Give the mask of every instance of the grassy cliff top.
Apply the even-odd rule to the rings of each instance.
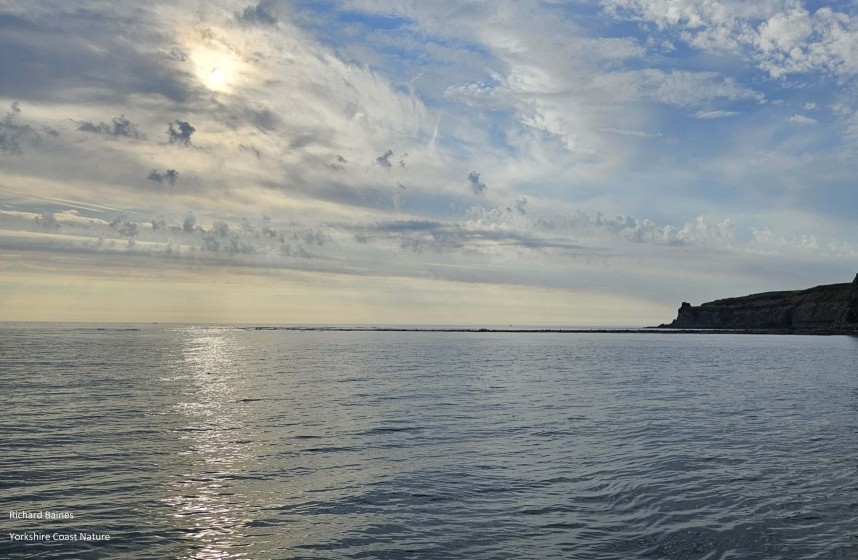
[[[743,305],[755,306],[777,304],[823,303],[849,301],[852,287],[852,283],[843,283],[841,284],[823,285],[803,290],[789,291],[768,292],[738,297],[721,299],[705,303],[700,307],[745,306]]]

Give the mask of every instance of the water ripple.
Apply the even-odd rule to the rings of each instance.
[[[593,334],[330,332],[239,329],[224,327],[80,327],[5,325],[0,332],[0,373],[8,402],[0,433],[0,491],[9,510],[74,512],[74,520],[8,520],[8,532],[110,532],[110,542],[6,542],[11,557],[56,558],[417,558],[782,559],[858,558],[858,380],[858,340],[844,337],[669,336]]]

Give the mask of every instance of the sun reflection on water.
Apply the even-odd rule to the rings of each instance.
[[[179,454],[187,461],[188,469],[173,484],[173,495],[163,501],[173,509],[179,529],[194,543],[183,558],[199,560],[246,558],[247,553],[233,551],[243,540],[245,527],[250,521],[246,506],[246,497],[236,490],[233,483],[244,471],[252,455],[247,444],[237,437],[244,425],[243,413],[238,404],[243,382],[240,347],[227,331],[207,329],[190,331],[183,347],[183,359],[177,365],[177,374],[185,379],[184,392],[174,410],[182,421],[179,437],[187,448]]]

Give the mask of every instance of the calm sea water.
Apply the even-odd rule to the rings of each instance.
[[[286,559],[301,558],[446,558],[751,559],[858,558],[858,339],[846,337],[795,337],[722,335],[319,332],[164,326],[130,328],[84,326],[0,325],[0,502],[3,530],[0,558]],[[73,519],[9,519],[7,511],[69,513]],[[106,541],[52,539],[82,534],[111,537]],[[53,538],[39,541],[12,541],[12,533]]]

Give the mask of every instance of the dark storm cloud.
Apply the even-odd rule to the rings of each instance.
[[[55,9],[34,11],[31,20],[9,15],[0,15],[0,72],[3,96],[23,98],[33,102],[78,102],[82,89],[86,91],[87,100],[93,102],[117,102],[135,94],[160,95],[177,102],[186,101],[188,92],[183,76],[172,68],[173,62],[149,49],[152,44],[172,43],[172,39],[144,11],[134,10],[125,15],[121,7],[110,10],[94,10],[76,9],[69,4],[57,3]]]
[[[484,195],[487,189],[487,185],[480,180],[480,174],[473,170],[468,176],[468,180],[474,193],[478,196]]]
[[[38,134],[31,126],[21,123],[19,118],[21,111],[19,102],[15,101],[11,105],[10,109],[2,120],[0,120],[0,152],[12,154],[23,154],[22,144],[29,143],[33,144],[38,143],[40,139]]]
[[[178,178],[179,174],[175,169],[168,169],[163,173],[158,172],[158,171],[154,169],[148,174],[148,179],[154,183],[160,184],[166,182],[173,186],[174,186]]]
[[[276,25],[278,21],[274,14],[265,6],[266,3],[261,2],[255,6],[248,6],[243,10],[235,12],[235,16],[238,21],[245,24],[268,25],[272,26]]]
[[[176,121],[169,123],[168,128],[166,132],[168,136],[169,143],[187,147],[192,146],[191,138],[196,130],[188,121]]]
[[[78,130],[93,133],[114,137],[124,137],[139,140],[145,140],[146,136],[140,131],[138,126],[132,122],[123,115],[112,119],[110,123],[103,122],[95,123],[88,121],[74,121],[78,126]]]

